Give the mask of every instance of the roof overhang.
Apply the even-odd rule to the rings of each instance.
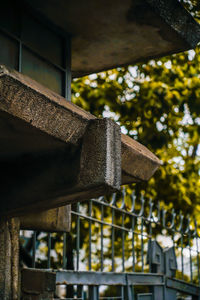
[[[53,24],[72,36],[72,73],[73,77],[77,77],[92,73],[147,60],[148,59],[162,56],[194,48],[200,39],[200,27],[193,18],[183,7],[177,0],[147,0],[143,1],[139,0],[89,0],[85,1],[79,0],[26,0],[36,16],[49,21]]]

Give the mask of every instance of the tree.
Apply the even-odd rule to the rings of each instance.
[[[151,180],[147,183],[137,184],[136,187],[137,193],[144,192],[147,198],[152,197],[155,201],[163,200],[166,205],[171,206],[173,205],[177,211],[183,208],[184,212],[198,214],[200,207],[200,190],[199,171],[200,163],[198,155],[200,126],[200,121],[199,117],[200,109],[200,77],[198,73],[200,65],[199,48],[195,51],[191,51],[156,60],[152,60],[146,63],[139,64],[135,67],[120,68],[76,80],[73,83],[73,102],[94,114],[98,117],[103,116],[110,116],[120,124],[123,131],[138,141],[146,146],[160,158],[163,164]]]

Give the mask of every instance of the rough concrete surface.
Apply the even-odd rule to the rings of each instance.
[[[194,48],[200,39],[200,26],[196,23],[192,17],[181,5],[178,0],[88,0],[84,1],[80,0],[42,0],[26,0],[35,15],[43,19],[47,19],[62,29],[66,33],[70,34],[72,38],[72,73],[75,78],[87,74],[125,65],[129,65],[149,59]]]
[[[141,144],[137,142],[129,137],[125,135],[122,135],[122,155],[121,153],[122,159],[122,184],[132,183],[134,181],[139,181],[143,180],[145,181],[149,180],[154,173],[157,169],[161,162],[159,160],[154,154]]]
[[[108,186],[119,189],[121,182],[121,138],[120,127],[110,119],[97,119],[91,121],[85,134],[83,138],[82,151],[81,159],[80,164],[79,185],[83,187],[86,186],[97,186],[104,182]]]
[[[1,218],[0,225],[0,299],[5,300],[19,300],[19,289],[20,291],[19,284],[19,219],[15,218],[11,219]]]
[[[48,209],[50,210],[34,213],[26,214],[20,217],[20,229],[29,230],[45,231],[50,232],[69,232],[71,228],[71,205],[67,205],[65,206],[60,207],[53,209]]]
[[[120,134],[120,127],[114,122],[107,119],[98,119],[49,90],[25,76],[2,66],[0,70],[0,137],[1,147],[0,151],[1,173],[0,185],[2,197],[0,214],[14,216],[25,213],[54,208],[78,201],[85,200],[118,190],[121,184],[143,180],[148,180],[160,164],[159,160],[147,149],[129,137]]]
[[[50,90],[44,87],[35,81],[28,77],[8,68],[1,66],[0,69],[0,110],[5,113],[8,113],[14,117],[16,117],[15,121],[18,122],[18,118],[26,122],[29,126],[24,126],[24,130],[30,130],[30,124],[32,129],[33,128],[41,130],[34,135],[44,132],[53,137],[59,140],[72,145],[77,145],[84,133],[89,120],[96,118],[77,106]],[[36,147],[40,148],[40,143],[38,143]],[[14,123],[12,127],[16,127]],[[29,145],[21,145],[26,147]]]
[[[21,280],[22,300],[53,300],[54,298],[54,294],[56,287],[56,273],[53,272],[34,269],[23,269],[22,271]]]

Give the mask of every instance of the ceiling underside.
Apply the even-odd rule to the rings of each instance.
[[[138,0],[89,0],[85,1],[79,0],[26,0],[34,13],[42,18],[47,19],[72,36],[72,73],[73,77],[77,77],[96,72],[147,60],[153,58],[194,48],[200,39],[200,27],[178,1],[172,0],[148,0],[144,1]]]

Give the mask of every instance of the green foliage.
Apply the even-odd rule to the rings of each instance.
[[[200,65],[199,47],[194,51],[187,52],[156,60],[152,60],[144,64],[139,64],[134,67],[120,68],[101,73],[75,80],[72,85],[73,95],[73,102],[92,113],[98,117],[105,116],[110,116],[120,124],[125,132],[133,138],[146,146],[160,158],[163,164],[152,179],[147,183],[137,184],[136,189],[138,195],[142,190],[147,198],[151,197],[154,201],[161,200],[169,207],[175,206],[176,211],[182,209],[184,213],[190,213],[199,214],[200,208],[200,197],[199,189],[200,185],[199,176],[199,165],[200,163],[198,155],[200,124],[200,77],[199,73]],[[193,0],[183,0],[181,1],[194,17],[198,20],[200,16],[200,5],[199,1]]]
[[[200,124],[200,77],[199,73],[200,65],[199,47],[195,52],[191,51],[156,60],[152,60],[144,64],[139,64],[135,67],[121,68],[74,80],[73,85],[73,102],[87,110],[98,117],[105,116],[109,116],[115,120],[121,125],[123,130],[130,136],[146,146],[160,158],[163,164],[151,180],[147,183],[137,184],[136,188],[138,195],[142,190],[147,198],[151,197],[154,201],[161,200],[169,207],[174,206],[178,212],[181,208],[184,213],[199,213],[200,205],[200,192],[199,169],[200,163],[198,155]]]
[[[188,9],[191,14],[198,20],[200,20],[200,2],[197,0],[180,0],[180,2],[184,5],[186,9]]]

